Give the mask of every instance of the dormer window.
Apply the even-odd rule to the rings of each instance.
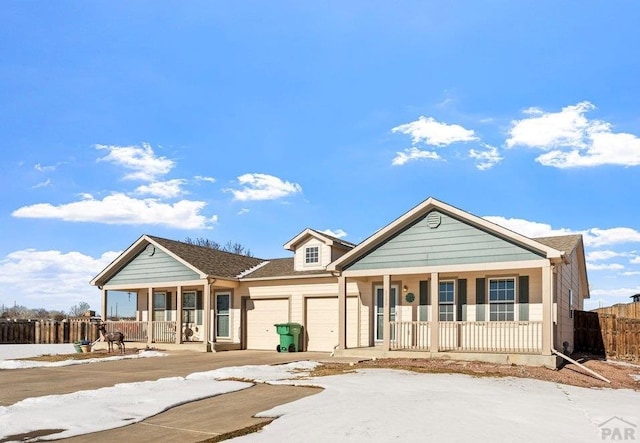
[[[320,247],[316,246],[305,247],[305,264],[318,264],[319,262],[319,248]]]

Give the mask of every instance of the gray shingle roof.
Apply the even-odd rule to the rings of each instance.
[[[315,229],[309,228],[310,230],[315,232],[330,239],[339,244],[349,249],[353,248],[357,245],[356,244],[346,241],[334,236],[325,233],[321,231],[319,231]]]
[[[536,241],[557,250],[566,252],[567,253],[571,253],[573,250],[579,243],[582,237],[580,234],[575,234],[573,235],[564,235],[560,236],[546,237],[532,238],[532,240]]]
[[[265,265],[248,274],[243,276],[243,278],[260,278],[300,276],[309,276],[321,274],[327,274],[329,273],[325,270],[294,271],[294,258],[280,258],[271,260]]]
[[[223,251],[148,235],[147,236],[182,259],[206,274],[219,277],[234,278],[240,274],[264,262],[265,260],[253,257],[245,256]]]

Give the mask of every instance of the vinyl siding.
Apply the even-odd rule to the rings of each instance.
[[[348,266],[348,270],[362,270],[401,267],[411,267],[462,264],[516,261],[538,259],[542,256],[532,252],[472,226],[438,211],[431,211],[440,214],[441,222],[437,228],[431,228],[427,225],[426,216],[405,230],[390,239],[370,253]]]
[[[294,255],[294,270],[299,271],[324,269],[332,260],[331,247],[325,244],[316,238],[310,237],[307,241],[299,245],[296,249]],[[319,248],[319,264],[306,264],[305,259],[306,255],[304,250],[308,247],[313,247],[316,246]]]
[[[151,256],[147,255],[144,251],[127,264],[115,275],[106,284],[128,284],[151,283],[183,281],[196,280],[200,278],[199,274],[190,269],[167,254],[163,251],[156,247],[156,252]]]
[[[555,348],[561,351],[563,342],[566,341],[570,343],[570,349],[573,350],[573,329],[574,325],[570,310],[581,309],[582,305],[581,293],[580,276],[578,265],[577,251],[575,249],[570,256],[570,263],[558,265],[556,276],[556,292],[554,301],[557,305],[557,330]],[[570,305],[570,290],[573,290],[573,306]]]

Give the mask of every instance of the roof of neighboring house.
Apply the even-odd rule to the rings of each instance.
[[[254,271],[248,273],[241,278],[246,279],[263,278],[284,277],[289,277],[308,276],[328,274],[328,271],[322,270],[294,271],[294,258],[280,258],[276,259],[270,260],[264,265],[258,268]]]
[[[163,247],[206,274],[219,277],[234,278],[243,273],[265,262],[265,260],[253,257],[246,256],[205,247],[148,235],[148,238],[156,242]]]
[[[574,234],[572,235],[564,235],[560,236],[546,237],[532,238],[532,240],[536,241],[557,250],[562,251],[569,253],[578,245],[582,237],[580,234]]]

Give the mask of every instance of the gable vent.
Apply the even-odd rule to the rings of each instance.
[[[435,211],[428,214],[426,219],[427,225],[429,228],[434,229],[438,227],[441,223],[441,216],[437,211],[436,213]]]

